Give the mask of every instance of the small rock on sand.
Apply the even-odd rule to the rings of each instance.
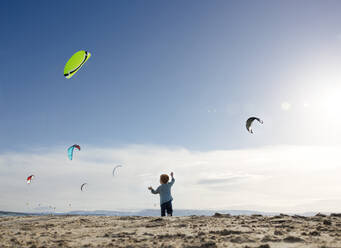
[[[323,223],[325,225],[331,225],[333,223],[329,220],[324,220]]]
[[[321,213],[318,213],[314,216],[319,217],[326,217],[326,215]]]
[[[313,231],[309,233],[309,235],[314,236],[320,236],[320,233],[317,231]]]
[[[232,215],[228,214],[226,214],[216,213],[212,216],[217,218],[221,218],[226,217],[224,218],[229,217]]]
[[[263,244],[257,247],[258,248],[270,248],[270,245],[268,244]]]
[[[289,236],[283,239],[284,242],[293,243],[300,242],[304,242],[304,240],[298,237],[293,236]]]

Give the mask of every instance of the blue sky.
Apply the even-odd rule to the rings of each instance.
[[[132,198],[140,198],[141,207],[150,207],[150,195],[146,196],[145,188],[157,180],[159,173],[174,169],[182,181],[178,181],[179,208],[209,208],[203,203],[195,201],[206,195],[218,207],[227,208],[231,205],[273,210],[311,210],[314,202],[329,202],[322,206],[327,210],[339,205],[340,185],[334,176],[341,173],[336,165],[341,163],[335,152],[341,145],[341,83],[341,29],[341,1],[80,1],[8,1],[0,1],[0,71],[0,175],[0,192],[5,200],[0,209],[24,210],[17,200],[19,189],[28,190],[22,179],[31,173],[39,173],[46,196],[37,189],[34,200],[51,195],[47,188],[58,168],[64,168],[66,178],[62,185],[54,185],[54,195],[62,194],[60,198],[49,200],[63,210],[63,196],[71,187],[78,191],[78,185],[84,181],[82,172],[89,176],[85,180],[103,181],[103,175],[92,174],[98,164],[110,176],[113,162],[124,164],[127,168],[121,183],[131,185],[123,193],[110,199],[119,199],[120,205],[115,205],[110,201],[103,205],[91,205],[93,209],[136,206]],[[87,50],[93,55],[78,73],[69,80],[64,78],[63,69],[67,59],[79,50]],[[66,148],[76,143],[85,148],[78,153],[72,171],[67,171]],[[245,130],[245,120],[251,116],[257,116],[264,120],[264,125],[255,124],[255,134],[251,135]],[[181,195],[180,186],[191,188],[194,205],[186,204],[187,195]],[[78,199],[79,208],[100,200],[91,198]],[[289,196],[298,193],[287,208],[283,207]],[[231,179],[235,193],[219,194],[231,186]],[[93,197],[107,197],[109,193],[101,189],[102,194],[93,193]],[[308,191],[318,180],[315,196]],[[310,176],[305,186],[300,184],[307,172]],[[132,187],[139,175],[149,175]],[[285,181],[278,183],[285,173],[291,176]],[[320,198],[320,189],[324,190],[326,198]],[[79,173],[80,179],[74,183],[75,173]],[[301,165],[301,175],[294,175]],[[251,201],[242,203],[240,196]],[[186,176],[194,178],[186,184]],[[311,173],[309,165],[315,168]],[[251,189],[258,189],[258,195]],[[306,207],[295,208],[299,204]],[[10,190],[5,189],[9,183]]]
[[[283,115],[280,108],[281,101],[289,101],[293,96],[306,90],[307,82],[295,83],[288,78],[299,65],[320,53],[340,53],[340,22],[339,11],[341,3],[334,1],[287,2],[257,1],[71,1],[2,1],[0,13],[1,43],[1,103],[0,149],[23,149],[34,146],[48,146],[75,143],[99,145],[154,144],[185,147],[202,150],[233,148],[288,143],[310,143],[304,137],[290,136],[290,130],[282,122],[291,122],[297,116]],[[93,56],[76,76],[69,80],[65,79],[62,74],[64,64],[73,53],[82,49],[90,51]],[[277,132],[274,126],[268,126],[268,132],[262,134],[261,138],[253,139],[245,132],[244,122],[249,115],[259,115],[267,123],[269,118],[282,132]]]

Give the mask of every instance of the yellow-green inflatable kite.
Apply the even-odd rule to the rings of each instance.
[[[90,57],[91,56],[90,52],[84,51],[82,50],[77,52],[66,62],[64,69],[64,76],[68,79],[72,77],[83,65]]]

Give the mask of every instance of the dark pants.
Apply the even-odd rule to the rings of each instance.
[[[161,216],[165,216],[165,212],[167,211],[167,215],[170,216],[172,216],[173,211],[172,206],[172,201],[167,201],[169,202],[166,202],[162,204],[161,205]]]

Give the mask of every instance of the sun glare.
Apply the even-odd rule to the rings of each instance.
[[[287,102],[283,102],[281,105],[282,110],[286,111],[290,110],[291,106],[291,104]]]
[[[302,64],[294,75],[297,88],[292,90],[298,90],[301,92],[300,96],[296,96],[302,99],[295,98],[302,103],[300,107],[304,110],[306,114],[311,114],[313,119],[322,119],[329,122],[334,121],[341,121],[341,79],[340,64],[338,60],[328,55],[319,55],[321,56],[316,56],[314,62],[310,61]],[[282,109],[285,110],[289,107],[283,105],[286,103],[282,103]],[[294,110],[293,104],[290,108]]]
[[[341,87],[337,87],[339,88],[331,89],[327,90],[323,96],[322,95],[321,104],[322,112],[327,116],[334,119],[341,120],[341,107],[340,109],[341,103]]]

